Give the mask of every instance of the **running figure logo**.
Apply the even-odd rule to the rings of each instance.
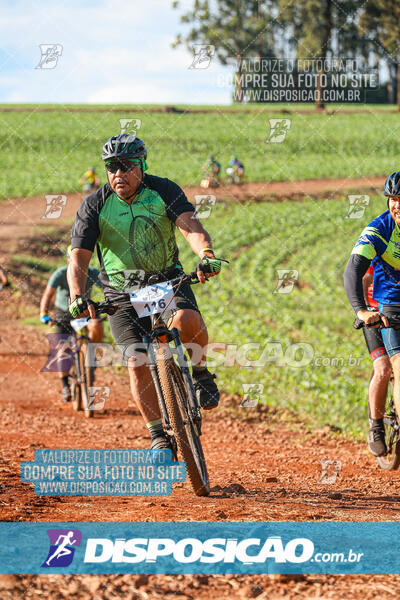
[[[349,195],[348,197],[349,201],[349,205],[347,213],[345,218],[350,218],[355,219],[362,218],[365,212],[365,208],[369,205],[369,195]]]
[[[195,212],[191,218],[194,219],[198,218],[201,219],[208,218],[210,215],[212,207],[216,204],[216,195],[194,195],[195,205]]]
[[[135,135],[140,128],[142,123],[141,119],[131,118],[121,118],[120,120],[119,118],[120,128],[120,133],[123,133]]]
[[[36,69],[54,69],[57,65],[59,57],[62,55],[63,47],[61,44],[40,44],[41,57]]]
[[[67,195],[45,195],[46,202],[46,206],[45,211],[41,218],[53,219],[57,219],[61,216],[63,209],[66,205],[67,201]]]
[[[269,120],[269,124],[270,130],[268,139],[265,141],[268,143],[280,143],[284,141],[289,130],[291,126],[291,120],[286,118],[282,119],[273,118]]]
[[[277,269],[278,281],[274,293],[278,293],[285,294],[290,293],[293,289],[295,284],[298,280],[299,275],[297,270],[291,269]]]
[[[193,47],[194,55],[193,60],[188,69],[207,69],[210,64],[215,52],[215,46],[213,45],[194,44]]]
[[[66,567],[71,564],[74,556],[75,550],[74,546],[80,546],[82,537],[82,533],[80,530],[66,529],[51,529],[46,531],[49,537],[50,547],[47,558],[41,566],[44,567]]]

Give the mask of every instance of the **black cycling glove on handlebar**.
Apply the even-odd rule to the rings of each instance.
[[[230,261],[213,257],[214,258],[205,256],[198,264],[195,271],[201,271],[205,274],[218,274],[221,270],[221,263],[224,262],[228,263]]]
[[[91,300],[87,300],[87,299],[80,295],[78,295],[72,303],[70,303],[69,307],[69,311],[72,317],[77,318],[84,312],[88,309],[89,305],[94,303]]]

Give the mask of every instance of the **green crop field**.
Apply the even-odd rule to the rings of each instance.
[[[210,343],[222,345],[219,349],[214,345],[210,353],[212,371],[216,372],[221,389],[231,393],[243,394],[242,384],[260,384],[264,386],[263,401],[272,406],[285,407],[309,417],[316,426],[330,425],[341,428],[346,433],[359,435],[367,429],[367,388],[371,365],[362,333],[351,328],[354,315],[343,290],[343,273],[352,248],[364,225],[385,209],[383,198],[373,198],[362,219],[347,219],[348,199],[325,201],[308,199],[303,202],[244,204],[217,204],[203,223],[212,236],[217,253],[231,262],[224,266],[221,274],[203,286],[195,285],[194,290],[209,331]],[[14,261],[22,266],[22,273],[33,273],[41,280],[47,279],[51,270],[65,264],[64,257],[37,259],[24,255],[14,255]],[[298,270],[298,281],[290,293],[277,293],[278,269]],[[183,265],[187,272],[193,270],[198,260],[177,231]],[[25,306],[25,324],[40,326],[37,314],[38,308]],[[106,341],[113,342],[107,325]],[[98,290],[95,298],[101,300]]]
[[[325,177],[329,178],[383,175],[398,168],[397,158],[400,148],[400,123],[398,114],[381,111],[371,114],[340,114],[328,115],[315,113],[280,115],[260,106],[260,113],[250,113],[243,108],[243,113],[177,114],[150,113],[145,110],[127,110],[126,114],[101,112],[40,112],[33,110],[0,113],[0,138],[4,176],[0,184],[0,198],[71,192],[78,189],[79,177],[89,164],[100,168],[101,180],[106,181],[100,156],[102,144],[111,135],[120,131],[119,118],[140,118],[142,123],[138,133],[147,143],[149,155],[149,172],[171,178],[184,186],[197,185],[201,179],[201,167],[211,151],[225,167],[233,151],[245,162],[248,181],[278,181]],[[291,118],[291,126],[283,143],[266,143],[269,133],[269,118]]]
[[[343,290],[343,273],[352,248],[364,225],[386,208],[381,198],[371,199],[371,205],[362,219],[345,219],[348,203],[345,198],[341,200],[270,203],[251,205],[217,205],[204,223],[213,238],[217,254],[230,260],[220,276],[202,286],[198,285],[194,288],[209,331],[210,341],[231,345],[227,355],[213,351],[216,362],[215,370],[222,388],[232,393],[242,393],[242,384],[260,383],[264,385],[264,401],[273,406],[282,406],[309,415],[317,425],[330,424],[357,435],[367,428],[367,387],[371,366],[362,333],[351,328],[354,315]],[[291,293],[274,292],[278,281],[277,268],[298,270],[299,280]],[[183,263],[187,271],[192,270],[196,261],[184,241],[181,245]]]
[[[243,394],[242,384],[263,384],[265,402],[275,406],[283,406],[308,415],[321,425],[328,423],[357,435],[366,430],[367,384],[371,367],[362,334],[352,329],[353,314],[343,291],[343,273],[350,251],[364,224],[385,208],[382,199],[374,198],[361,220],[346,218],[348,199],[317,201],[310,198],[300,202],[246,204],[217,204],[204,224],[213,236],[218,253],[231,261],[222,274],[205,286],[197,286],[199,303],[207,322],[211,342],[229,345],[227,352],[211,352],[222,390]],[[315,113],[290,115],[291,127],[283,143],[266,143],[268,119],[277,117],[269,112],[234,114],[173,114],[137,112],[126,112],[126,118],[141,118],[142,124],[139,134],[147,141],[150,172],[171,178],[183,185],[197,184],[201,177],[200,166],[212,150],[224,165],[234,150],[245,162],[249,181],[289,180],[323,177],[356,177],[387,174],[399,167],[396,161],[400,143],[398,115],[389,113],[324,115]],[[1,179],[0,194],[2,198],[77,190],[79,175],[90,164],[103,168],[99,155],[104,138],[119,131],[120,114],[103,112],[60,112],[4,112],[0,114],[3,158],[8,176]],[[276,292],[278,269],[296,270],[300,276],[291,293]],[[182,240],[182,256],[186,270],[193,270],[197,260]],[[14,255],[14,262],[24,274],[32,268],[29,255]],[[52,264],[35,267],[43,281]]]

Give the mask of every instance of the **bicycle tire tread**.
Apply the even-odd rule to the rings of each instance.
[[[157,367],[165,402],[172,427],[176,437],[178,448],[186,463],[187,473],[196,495],[203,496],[209,494],[209,488],[205,485],[194,458],[183,420],[179,404],[176,398],[176,393],[172,379],[173,376],[177,377],[177,372],[173,372],[173,368],[171,368],[171,362],[173,359],[167,357],[164,349],[160,349],[157,354]],[[179,383],[177,380],[176,384],[178,387]]]

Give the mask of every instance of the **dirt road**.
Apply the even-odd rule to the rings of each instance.
[[[305,114],[315,114],[315,112],[329,115],[338,113],[343,114],[349,114],[366,113],[370,114],[383,113],[395,113],[399,111],[395,108],[391,109],[365,108],[352,109],[340,108],[329,108],[316,110],[312,107],[305,109],[291,109],[279,107],[273,107],[273,104],[267,104],[260,103],[257,108],[251,108],[247,107],[244,109],[225,108],[221,107],[217,108],[178,108],[170,105],[154,107],[145,107],[141,109],[139,105],[131,108],[113,106],[101,107],[78,107],[59,105],[61,106],[46,106],[38,105],[34,108],[21,106],[0,106],[0,112],[58,112],[73,113],[77,112],[102,113],[120,113],[127,114],[128,112],[141,113],[150,113],[203,114],[217,114],[226,113],[230,114],[257,113]]]
[[[209,467],[212,491],[208,498],[196,498],[187,484],[175,484],[172,497],[91,498],[87,497],[36,497],[32,485],[20,483],[19,466],[22,460],[33,460],[35,448],[145,448],[149,446],[149,438],[130,396],[126,373],[117,374],[109,368],[98,369],[96,384],[110,386],[111,394],[105,411],[88,420],[60,401],[57,375],[39,372],[45,362],[48,348],[43,331],[22,325],[18,317],[24,313],[25,297],[14,290],[1,290],[0,390],[0,520],[7,521],[257,521],[395,521],[400,520],[399,474],[382,472],[367,451],[366,444],[347,441],[332,434],[329,425],[318,431],[311,431],[297,418],[284,411],[240,408],[240,397],[223,397],[220,409],[205,415],[204,446]],[[0,580],[0,598],[121,598],[163,598],[167,593],[179,598],[389,598],[397,594],[400,577],[310,576],[297,578],[271,577],[132,576],[26,577],[2,576]],[[2,249],[12,252],[34,234],[43,212],[42,198],[1,203],[0,212]],[[340,461],[341,469],[333,483],[320,483],[322,460]],[[70,222],[80,198],[74,195],[68,201],[65,213],[58,224],[62,228]]]

